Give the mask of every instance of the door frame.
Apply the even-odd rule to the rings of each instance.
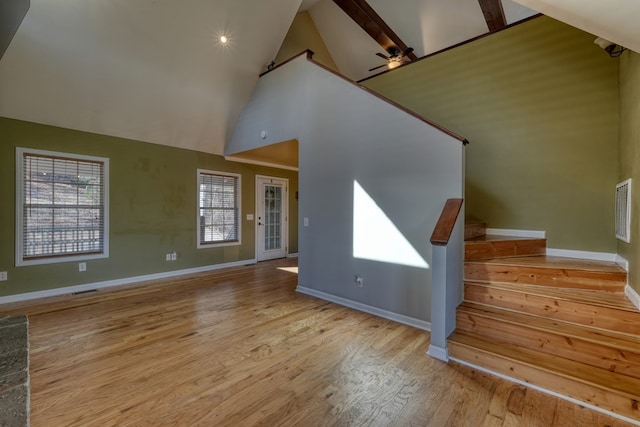
[[[256,174],[254,190],[255,194],[255,213],[254,217],[255,239],[255,258],[258,263],[259,259],[258,253],[260,249],[259,244],[259,236],[258,213],[260,206],[261,200],[263,197],[260,185],[261,182],[267,180],[275,180],[284,183],[283,206],[282,236],[284,247],[284,255],[286,258],[289,254],[289,243],[288,239],[289,235],[289,190],[289,179],[287,178],[274,176],[260,175]]]

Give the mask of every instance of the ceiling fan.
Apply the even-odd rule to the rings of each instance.
[[[374,67],[369,70],[370,72],[385,67],[392,69],[412,60],[407,56],[412,53],[414,49],[409,47],[403,51],[396,47],[397,46],[393,46],[387,49],[389,56],[381,53],[376,53],[376,55],[384,59],[385,59],[386,63],[382,65]]]

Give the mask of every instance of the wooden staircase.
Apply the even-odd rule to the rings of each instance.
[[[454,360],[489,370],[616,414],[640,425],[640,313],[625,297],[626,272],[615,263],[546,256],[546,239],[494,236],[486,235],[486,226],[480,222],[465,227],[465,299],[457,310],[457,328],[448,341],[450,357]]]

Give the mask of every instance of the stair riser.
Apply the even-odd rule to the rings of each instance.
[[[464,240],[466,240],[486,235],[486,223],[474,223],[470,224],[465,224]]]
[[[471,241],[465,242],[465,261],[471,261],[502,257],[528,256],[533,255],[544,255],[546,252],[546,239],[524,239],[522,240],[488,241]]]
[[[640,335],[640,312],[632,312],[549,297],[529,294],[522,292],[515,292],[504,289],[493,288],[477,284],[467,283],[465,287],[465,300],[540,316],[618,332],[636,335]]]
[[[473,262],[466,262],[465,267],[465,280],[471,281],[505,283],[524,284],[542,286],[549,286],[561,288],[568,288],[602,290],[622,292],[626,283],[626,274],[595,271],[546,268],[538,268],[526,266],[507,265]]]
[[[537,368],[476,349],[450,342],[449,347],[450,356],[490,370],[543,388],[590,404],[632,419],[640,420],[637,397],[620,394],[591,385]]]
[[[531,328],[526,325],[512,324],[496,319],[466,312],[459,310],[457,314],[457,330],[462,331],[474,336],[483,337],[491,340],[513,344],[525,348],[583,363],[588,365],[640,379],[640,353],[626,350],[625,351],[610,347],[602,343],[595,343],[549,331]]]

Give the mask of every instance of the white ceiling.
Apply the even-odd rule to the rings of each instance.
[[[383,63],[374,53],[383,51],[370,37],[330,0],[31,0],[31,8],[0,62],[0,116],[220,154],[255,86],[259,74],[276,55],[299,7],[308,11],[341,72],[356,80],[369,76],[368,69]],[[368,0],[372,6],[399,36],[421,56],[488,32],[477,0]],[[534,9],[640,52],[640,27],[633,18],[640,16],[640,0],[621,0],[502,0],[508,24],[534,14]],[[216,36],[223,31],[229,34],[232,43],[224,48],[216,43]]]
[[[477,0],[368,0],[368,2],[393,30],[408,46],[413,47],[418,57],[440,50],[488,32],[488,28]],[[384,69],[370,72],[367,70],[385,62],[381,59],[373,55],[377,52],[385,53],[383,49],[355,23],[331,0],[320,0],[308,10],[337,66],[342,73],[355,80],[359,80],[378,73]],[[518,21],[535,14],[536,12],[510,0],[502,0],[503,6],[508,24]]]
[[[0,116],[10,117],[75,129],[221,154],[227,137],[231,134],[237,118],[251,95],[259,74],[276,54],[300,5],[301,0],[134,0],[31,0],[31,7],[0,63]],[[224,47],[215,43],[220,32],[229,32],[230,44]]]
[[[519,3],[537,10],[556,19],[635,51],[640,53],[640,0],[610,0],[606,1],[590,0],[514,0]]]

